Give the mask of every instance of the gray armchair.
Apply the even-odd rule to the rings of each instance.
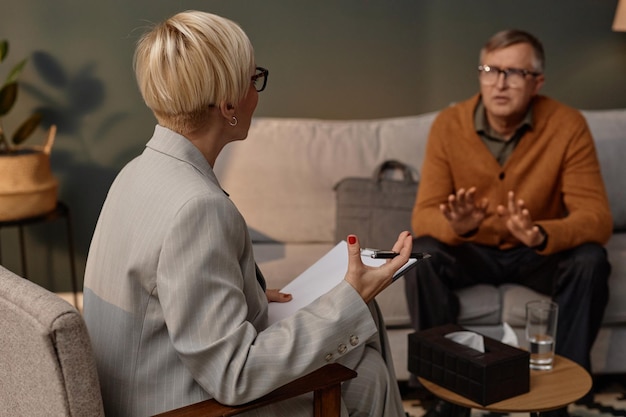
[[[51,292],[19,276],[0,266],[0,416],[82,416],[95,417],[104,416],[104,412],[95,362],[87,330],[81,315],[74,307]],[[340,416],[341,382],[355,377],[357,373],[338,364],[330,364],[308,375],[294,381],[251,403],[233,407],[220,404],[214,400],[205,401],[165,413],[169,416],[232,416],[278,401],[313,391],[315,416]]]
[[[14,416],[104,416],[103,408],[96,368],[87,331],[81,316],[73,306],[45,289],[0,267],[0,393],[1,415]]]

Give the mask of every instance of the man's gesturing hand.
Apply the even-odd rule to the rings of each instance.
[[[529,211],[526,207],[522,199],[515,201],[515,195],[513,191],[509,191],[508,196],[508,201],[507,206],[499,205],[497,208],[497,214],[503,218],[508,229],[512,234],[524,244],[529,247],[536,247],[541,245],[547,237],[538,226],[533,223]]]
[[[467,191],[462,188],[458,190],[456,194],[449,195],[447,203],[440,205],[440,209],[445,218],[449,221],[450,225],[455,233],[460,236],[467,234],[479,228],[486,215],[488,205],[488,201],[485,197],[479,202],[475,202],[476,187],[470,187]]]

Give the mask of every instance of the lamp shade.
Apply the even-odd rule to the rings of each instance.
[[[619,0],[616,11],[614,21],[612,27],[613,31],[626,31],[626,0]]]

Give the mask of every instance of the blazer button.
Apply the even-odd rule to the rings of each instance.
[[[333,359],[333,355],[332,353],[328,353],[325,357],[325,361],[328,362],[329,362]]]
[[[358,336],[353,335],[351,336],[350,337],[350,343],[353,347],[354,346],[358,345],[359,341],[359,340]]]
[[[344,354],[347,350],[347,346],[343,343],[339,345],[337,351],[338,349],[339,354]]]

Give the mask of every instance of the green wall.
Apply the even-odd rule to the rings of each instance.
[[[547,55],[545,93],[576,107],[587,109],[626,108],[626,34],[610,31],[617,0],[412,0],[355,0],[337,1],[241,0],[219,1],[112,0],[98,2],[71,0],[1,0],[0,37],[11,40],[10,64],[27,55],[31,58],[22,78],[23,82],[17,108],[5,122],[8,128],[32,108],[43,108],[47,118],[60,126],[52,157],[53,169],[61,183],[60,198],[70,206],[73,218],[78,272],[81,281],[90,238],[108,188],[118,170],[143,147],[153,129],[155,121],[143,104],[135,86],[131,65],[134,44],[144,27],[185,9],[199,9],[224,15],[240,23],[254,42],[258,64],[270,69],[269,84],[260,101],[256,116],[356,119],[412,115],[433,111],[475,93],[478,52],[486,38],[498,30],[512,27],[528,30],[543,40]],[[69,291],[69,272],[63,223],[28,227],[27,238],[30,278],[55,291]],[[20,273],[17,230],[6,228],[1,231],[4,266]],[[0,77],[5,77],[8,64],[0,66]]]

